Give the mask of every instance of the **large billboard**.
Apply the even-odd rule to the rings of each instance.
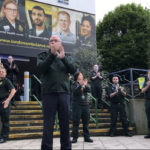
[[[1,10],[0,11],[0,53],[7,54],[27,56],[36,56],[40,52],[48,50],[49,46],[49,39],[52,34],[60,36],[61,39],[67,53],[72,53],[82,47],[86,47],[92,51],[96,50],[96,46],[95,23],[95,16],[93,15],[60,7],[42,3],[36,1],[30,0],[0,0],[0,6]]]

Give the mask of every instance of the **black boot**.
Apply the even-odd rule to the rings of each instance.
[[[86,142],[93,143],[93,140],[89,138],[83,140]]]
[[[148,134],[145,136],[143,137],[147,139],[150,138],[150,134]]]
[[[124,136],[132,137],[132,134],[130,132],[128,132],[124,134],[126,135]]]
[[[70,142],[73,143],[77,143],[77,139],[76,138],[72,138],[74,139]]]

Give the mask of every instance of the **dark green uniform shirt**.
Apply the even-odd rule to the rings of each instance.
[[[147,99],[145,100],[150,100],[150,87],[149,87],[144,94],[144,97]],[[144,83],[143,88],[147,86],[147,84],[148,80],[147,79]]]
[[[120,86],[121,87],[119,84],[118,92],[117,95],[116,95],[111,98],[110,99],[111,103],[123,103],[124,101],[124,97],[122,93],[121,92]],[[110,94],[114,93],[116,91],[116,87],[113,85],[112,84],[109,88],[109,97],[110,95]]]
[[[91,78],[94,77],[98,74],[94,71],[92,71],[90,75],[91,82],[91,86],[97,86],[101,87],[101,83],[103,79],[101,79],[98,77],[97,77],[94,79]],[[102,76],[102,73],[100,71],[100,76]]]
[[[25,26],[22,24],[24,23],[22,23],[18,20],[16,18],[15,23],[15,28],[13,27],[11,23],[10,23],[6,17],[4,17],[0,22],[0,31],[13,32],[19,34],[25,34]]]
[[[42,92],[43,94],[55,92],[64,92],[68,93],[70,92],[70,88],[69,73],[72,74],[74,74],[76,70],[73,59],[69,56],[66,56],[62,59],[58,58],[57,55],[53,55],[50,51],[48,52],[44,52],[39,54],[37,60],[37,66],[39,71],[41,75],[42,87]]]
[[[2,78],[4,79],[0,80],[0,101],[1,101],[8,97],[10,93],[10,92],[14,87],[10,80],[6,78]]]
[[[76,81],[73,85],[73,102],[76,103],[77,103],[81,105],[87,105],[88,103],[87,93],[90,92],[90,88],[87,86],[84,87],[82,92],[81,88],[82,88],[80,84],[77,82]]]

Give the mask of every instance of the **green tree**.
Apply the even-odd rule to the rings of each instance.
[[[82,48],[84,47],[80,48],[77,50],[76,50],[74,55],[75,63],[76,63],[78,68],[84,75],[84,76],[89,77],[91,71],[92,71],[94,63],[95,64],[101,65],[98,63],[98,59],[96,51],[92,51],[86,48]]]
[[[122,69],[129,68],[146,68],[148,67],[148,63],[147,63],[149,59],[147,55],[150,49],[150,12],[142,7],[141,5],[137,5],[133,3],[132,4],[122,5],[118,7],[113,11],[104,16],[102,22],[99,22],[96,28],[98,55],[102,55],[102,60],[103,68],[108,71],[110,72],[115,71]]]

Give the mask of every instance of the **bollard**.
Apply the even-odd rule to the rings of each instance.
[[[24,101],[29,101],[29,72],[24,72]]]

